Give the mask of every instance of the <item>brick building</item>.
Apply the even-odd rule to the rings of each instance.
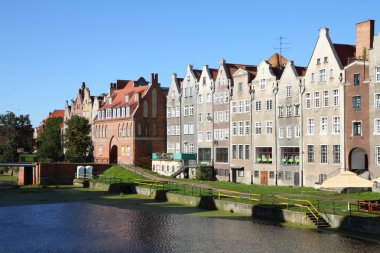
[[[150,168],[151,166],[151,154],[155,152],[162,152],[166,150],[166,97],[167,89],[161,88],[159,83],[157,74],[151,74],[151,82],[148,82],[142,77],[135,81],[127,80],[119,80],[115,83],[111,83],[109,95],[106,99],[103,106],[99,110],[98,115],[94,121],[93,133],[94,149],[94,158],[96,163],[121,163],[132,164]]]

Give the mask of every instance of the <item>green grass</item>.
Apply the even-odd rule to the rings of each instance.
[[[132,180],[132,181],[138,179],[146,179],[140,175],[134,173],[127,170],[120,166],[116,165],[113,166],[102,173],[101,177],[116,178],[120,179],[124,182],[128,182]]]
[[[12,183],[17,182],[17,178],[16,176],[12,176],[8,175],[0,174],[0,183]]]

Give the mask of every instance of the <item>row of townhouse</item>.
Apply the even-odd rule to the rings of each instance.
[[[218,70],[204,66],[200,71],[188,65],[184,78],[178,78],[176,74],[172,74],[167,100],[167,153],[197,153],[197,163],[213,165],[217,179],[250,184],[308,186],[314,186],[345,169],[354,171],[363,176],[372,178],[380,176],[380,74],[380,35],[374,36],[374,20],[370,20],[356,24],[356,45],[334,44],[331,40],[328,28],[321,28],[315,47],[307,67],[300,67],[276,53],[267,60],[255,65],[233,64],[220,60]]]

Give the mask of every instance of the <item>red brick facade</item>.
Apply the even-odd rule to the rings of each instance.
[[[94,157],[96,163],[122,163],[133,164],[149,168],[151,167],[151,154],[154,152],[164,152],[166,149],[166,91],[160,87],[157,74],[152,74],[150,83],[146,82],[144,78],[141,78],[136,81],[125,81],[119,80],[115,83],[111,84],[110,94],[104,104],[99,110],[98,116],[94,122],[94,130],[93,134],[94,146]]]

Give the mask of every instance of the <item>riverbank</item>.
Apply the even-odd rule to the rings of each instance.
[[[311,226],[300,225],[287,222],[279,222],[262,219],[253,218],[246,214],[242,214],[235,212],[229,212],[217,210],[210,210],[200,209],[196,207],[181,204],[166,202],[159,202],[148,196],[139,194],[113,194],[103,190],[89,189],[72,186],[53,186],[49,187],[32,187],[10,188],[0,189],[0,207],[33,205],[46,204],[80,202],[131,210],[152,213],[169,214],[195,216],[201,217],[240,220],[280,227],[285,227],[289,228],[313,230],[324,233],[330,233],[334,234],[338,233],[346,236],[368,241],[375,243],[380,244],[380,239],[376,236],[364,234],[359,234],[348,231],[344,231],[336,229],[325,229],[321,230]]]

